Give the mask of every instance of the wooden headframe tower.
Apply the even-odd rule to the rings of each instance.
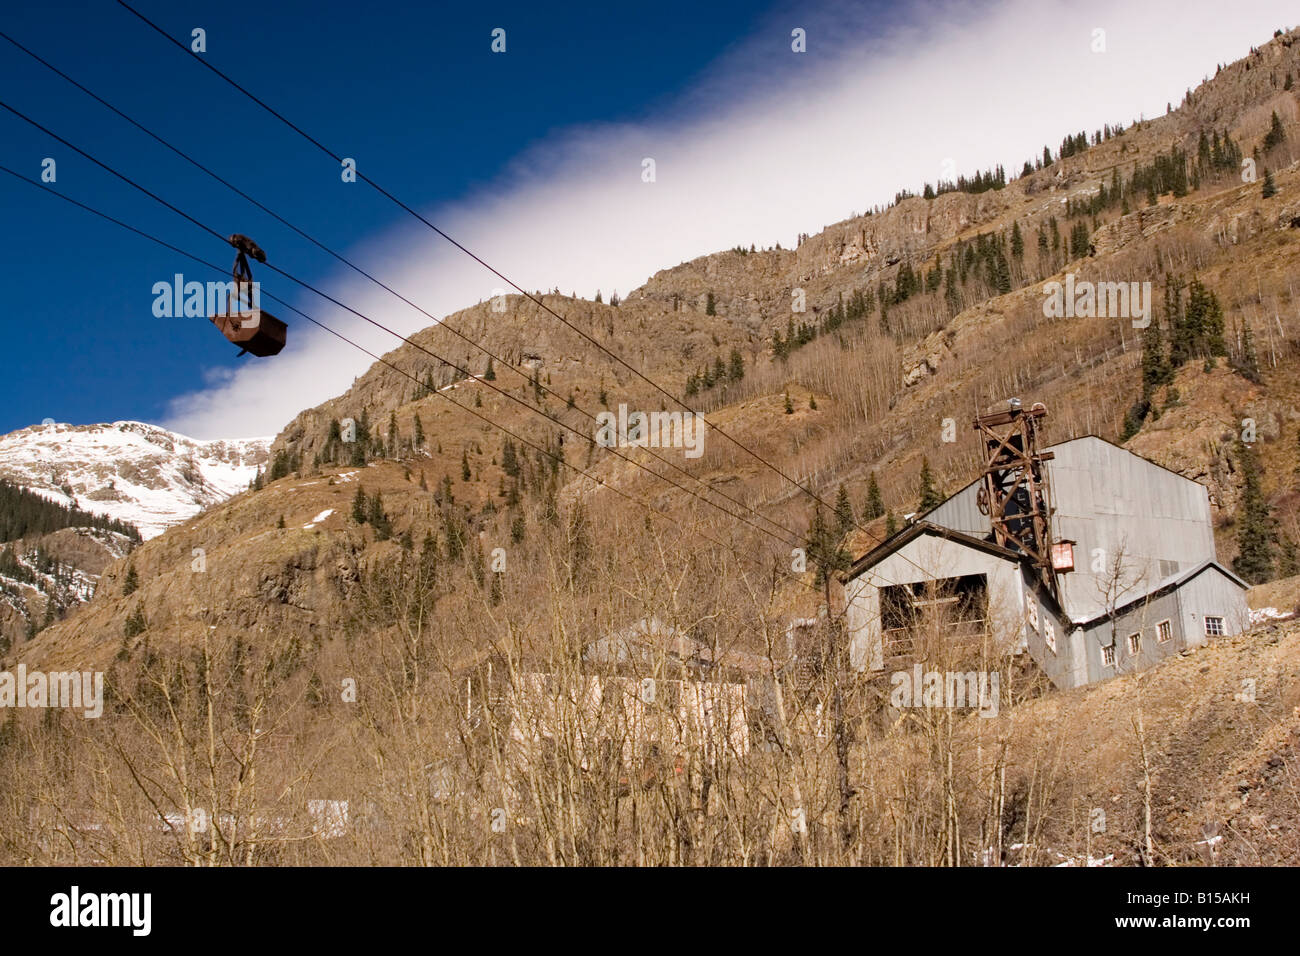
[[[981,512],[989,516],[996,544],[1023,554],[1036,569],[1043,584],[1059,599],[1057,573],[1073,568],[1071,542],[1053,543],[1051,528],[1051,497],[1048,474],[1042,463],[1054,458],[1053,453],[1038,451],[1038,433],[1048,409],[1039,402],[1026,411],[1019,400],[1012,398],[1006,411],[976,416],[974,423],[984,447],[985,461],[977,502]]]

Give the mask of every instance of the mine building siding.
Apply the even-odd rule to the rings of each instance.
[[[1118,577],[1121,589],[1145,591],[1174,574],[1190,570],[1216,558],[1208,491],[1201,485],[1096,436],[1085,436],[1048,447],[1054,458],[1046,462],[1052,493],[1052,531],[1055,539],[1074,541],[1075,571],[1058,576],[1063,607],[1076,623],[1106,610],[1106,593],[1116,588],[1108,579]],[[980,512],[976,499],[981,482],[974,481],[919,518],[979,539],[991,536],[990,518]]]
[[[983,581],[984,632],[1026,650],[1057,687],[1069,688],[1139,669],[1217,637],[1240,633],[1250,625],[1245,583],[1216,561],[1208,494],[1202,486],[1099,438],[1090,436],[1051,446],[1052,538],[1074,543],[1074,570],[1058,575],[1059,597],[1042,584],[1022,554],[994,544],[989,517],[978,509],[979,482],[973,482],[857,561],[844,578],[851,661],[857,671],[876,672],[892,668],[905,651],[916,621],[908,618],[931,595],[975,592],[970,582]],[[979,618],[969,597],[952,603],[954,631],[969,630]]]
[[[928,594],[936,600],[957,596],[946,624],[966,639],[986,635],[1012,646],[1025,642],[1026,594],[1032,586],[1017,554],[994,544],[920,521],[864,557],[850,572],[845,588],[851,666],[858,671],[882,671],[903,649],[905,616],[919,610],[913,595],[919,595],[922,608]],[[1058,612],[1049,602],[1047,614],[1059,626]],[[911,605],[903,611],[900,604]]]
[[[1114,616],[1103,615],[1081,625],[1078,630],[1085,655],[1086,679],[1078,682],[1090,682],[1141,669],[1162,659],[1202,645],[1215,637],[1240,633],[1249,627],[1249,612],[1244,596],[1245,583],[1216,562],[1206,562],[1118,608]],[[1114,649],[1109,655],[1105,650],[1109,645]]]

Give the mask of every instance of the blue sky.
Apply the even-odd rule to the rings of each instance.
[[[137,8],[181,39],[203,26],[211,60],[327,144],[363,163],[363,170],[416,208],[432,208],[489,184],[511,158],[556,128],[582,123],[632,121],[679,91],[736,36],[748,34],[765,9],[751,2],[655,2],[653,11],[600,2],[553,5],[280,2],[232,9],[228,4],[140,1]],[[171,398],[203,380],[206,369],[243,363],[206,322],[152,318],[152,284],[180,271],[214,279],[162,249],[4,176],[0,198],[9,227],[0,238],[8,349],[11,358],[0,409],[0,434],[48,418],[81,423],[126,418],[160,420]],[[338,251],[390,226],[404,215],[362,184],[344,187],[334,163],[163,40],[115,3],[52,3],[5,9],[1,30]],[[0,98],[225,233],[239,231],[255,236],[277,264],[315,284],[335,271],[329,259],[4,41],[0,43]],[[0,118],[0,162],[36,179],[45,156],[58,162],[55,188],[225,265],[230,250],[6,111]],[[491,29],[507,29],[505,55],[490,52]]]
[[[1158,112],[1221,60],[1236,59],[1282,24],[1281,4],[1246,0],[1213,32],[1201,27],[1225,15],[1217,4],[1171,17],[1103,2],[1085,14],[1066,3],[765,4],[734,2],[443,4],[280,2],[256,6],[139,0],[134,5],[180,39],[204,27],[209,59],[405,200],[435,218],[528,288],[628,290],[659,268],[738,243],[788,242],[936,176],[949,158],[962,173],[1000,161],[1012,168],[1071,131]],[[345,389],[370,360],[292,320],[289,349],[272,360],[239,359],[206,320],[153,318],[153,284],[180,271],[203,281],[216,276],[6,176],[0,178],[0,276],[8,359],[0,388],[0,434],[48,418],[79,423],[132,419],[159,422],[204,438],[274,433],[299,410]],[[113,3],[54,2],[0,14],[0,29],[338,251],[350,255],[439,316],[489,296],[500,283],[473,268],[362,183],[343,184],[337,165]],[[218,229],[255,236],[276,264],[409,333],[428,321],[351,277],[330,259],[0,39],[0,98]],[[0,162],[36,180],[46,156],[57,161],[57,189],[226,266],[231,250],[8,113],[0,110]],[[262,273],[264,287],[351,334],[358,322]],[[1087,51],[1094,19],[1108,27],[1107,59]],[[645,155],[659,162],[659,182],[648,187],[638,175]],[[808,55],[791,53],[790,28],[808,29]],[[507,29],[507,53],[489,51],[494,27]],[[398,343],[365,331],[359,337],[380,352]],[[1041,78],[1025,91],[1024,70]]]

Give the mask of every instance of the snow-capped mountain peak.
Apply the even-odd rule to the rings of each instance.
[[[196,440],[153,425],[132,421],[120,421],[107,424],[85,425],[55,424],[31,426],[0,437],[0,477],[56,502],[131,523],[147,539],[248,487],[259,468],[266,465],[272,437],[206,441]]]

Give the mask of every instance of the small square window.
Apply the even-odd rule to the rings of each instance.
[[[1036,631],[1039,629],[1039,618],[1036,600],[1030,595],[1028,599],[1027,608],[1028,621],[1031,627]]]
[[[1056,653],[1057,649],[1055,630],[1053,623],[1049,620],[1044,620],[1043,631],[1044,640],[1053,653]]]
[[[1207,616],[1204,618],[1205,632],[1207,636],[1223,636],[1225,632],[1224,629],[1224,618],[1217,616]]]
[[[1141,632],[1130,634],[1127,639],[1128,651],[1130,655],[1136,655],[1140,653],[1141,649]]]
[[[1170,641],[1172,637],[1172,628],[1170,619],[1158,623],[1156,627],[1158,643],[1164,644]]]
[[[1102,660],[1103,666],[1112,667],[1115,665],[1116,655],[1116,650],[1114,642],[1102,646]]]

